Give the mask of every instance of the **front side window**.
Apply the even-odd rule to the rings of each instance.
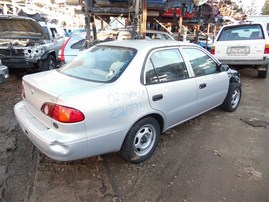
[[[81,79],[98,82],[112,82],[118,78],[126,68],[134,57],[137,51],[134,49],[122,47],[104,46],[96,46],[92,48],[83,52],[76,57],[71,62],[59,69],[59,71],[67,75]]]
[[[225,27],[221,32],[219,37],[218,40],[219,41],[225,41],[242,40],[251,40],[260,39],[264,39],[264,34],[260,25],[239,25],[237,26]]]
[[[218,68],[218,64],[209,56],[205,53],[199,49],[193,48],[184,48],[183,50],[185,53],[192,67],[195,76],[202,76],[219,72]]]
[[[168,49],[160,50],[153,52],[147,62],[145,75],[146,84],[150,84],[155,83],[173,81],[188,78],[188,73],[183,59],[178,49],[176,48],[172,48],[174,49]]]

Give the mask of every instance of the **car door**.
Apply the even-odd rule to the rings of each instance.
[[[165,115],[166,119],[166,124],[165,128],[168,128],[177,124],[193,116],[197,113],[196,104],[197,106],[197,85],[195,80],[189,77],[189,72],[183,59],[178,48],[164,48],[162,49],[154,50],[149,56],[146,63],[144,74],[144,82],[146,86],[150,104],[152,108],[159,111]]]
[[[229,86],[229,80],[228,76],[227,71],[221,72],[219,68],[219,63],[214,60],[208,53],[203,50],[199,48],[193,47],[184,47],[182,50],[193,71],[194,80],[196,83],[198,91],[198,101],[197,101],[199,113],[201,113],[221,104],[226,97]]]

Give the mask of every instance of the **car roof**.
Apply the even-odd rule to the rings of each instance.
[[[117,41],[119,40],[114,41],[104,42],[96,45],[101,46],[107,45],[112,46],[116,46],[123,47],[134,48],[138,50],[143,50],[147,49],[147,50],[160,47],[179,46],[194,46],[198,47],[198,46],[194,44],[181,42],[177,41],[172,41],[152,40],[146,40],[143,39],[139,40],[125,40]]]
[[[222,26],[225,27],[234,27],[238,26],[253,25],[262,25],[263,27],[263,23],[254,21],[247,21],[243,22],[238,22],[226,25]]]

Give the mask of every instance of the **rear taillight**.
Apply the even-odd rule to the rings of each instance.
[[[267,44],[265,45],[264,54],[269,54],[269,44]]]
[[[65,59],[64,54],[64,50],[71,37],[69,37],[64,43],[61,47],[58,53],[58,60],[60,61],[64,61]]]
[[[215,46],[212,46],[211,49],[211,54],[214,55],[215,55]]]
[[[74,123],[83,121],[85,118],[84,114],[78,110],[70,107],[59,105],[51,103],[44,103],[41,108],[41,111],[48,116],[57,121],[64,123]]]

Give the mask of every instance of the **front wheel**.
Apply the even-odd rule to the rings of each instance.
[[[120,151],[121,156],[126,160],[132,163],[140,163],[148,159],[152,154],[156,148],[159,140],[160,134],[160,127],[158,122],[154,118],[150,117],[147,117],[140,120],[133,125],[129,131],[123,143],[122,147]]]
[[[224,110],[230,112],[234,112],[237,108],[240,102],[242,93],[241,84],[237,83],[230,83],[229,89],[225,99],[222,105],[221,106]]]
[[[48,58],[43,61],[42,67],[41,71],[52,70],[56,68],[56,61],[53,55],[49,55]]]

